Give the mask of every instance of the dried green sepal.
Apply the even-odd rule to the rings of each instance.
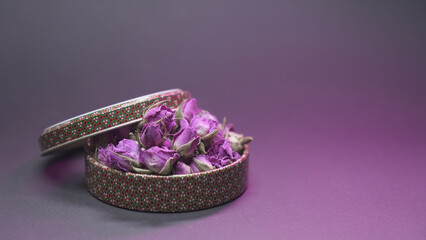
[[[212,139],[218,134],[219,130],[217,129],[215,129],[215,130],[206,135],[207,136],[205,136],[201,138],[205,141],[210,141]]]
[[[169,175],[171,172],[173,168],[173,157],[172,157],[168,159],[163,168],[158,174],[161,175]]]
[[[198,146],[198,150],[203,154],[206,154],[205,145],[202,141],[201,141]]]
[[[195,142],[193,141],[198,141],[197,143],[197,147],[201,141],[200,142],[200,138],[195,138],[193,139],[187,143],[183,145],[177,149],[176,150],[177,153],[181,156],[186,157],[190,157],[186,155],[188,154],[187,153],[192,147]],[[172,145],[173,147],[173,142]]]
[[[119,154],[113,151],[109,150],[109,151],[118,156],[124,159],[129,161],[131,165],[137,166],[141,167],[140,166],[139,162],[133,159],[128,157],[121,154]]]
[[[195,157],[194,156],[193,160],[197,168],[202,172],[206,171],[210,171],[210,170],[214,169],[214,166],[207,160],[203,161],[202,162],[200,158],[200,160]]]

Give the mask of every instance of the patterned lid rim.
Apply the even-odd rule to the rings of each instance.
[[[146,100],[148,100],[148,98],[156,95],[174,92],[178,92],[183,90],[179,89],[168,89],[170,90],[166,90],[159,92],[153,93],[146,95],[127,100],[123,101],[113,104],[85,113],[79,115],[60,122],[52,125],[44,129],[43,134],[60,125],[63,124],[70,122],[74,120],[85,116],[88,115],[96,113],[118,105],[121,105],[132,102],[140,102]]]
[[[154,102],[159,99],[168,99],[167,106],[174,107],[184,100],[190,97],[189,92],[178,89],[172,89],[146,95],[117,103],[85,113],[50,126],[43,131],[39,138],[40,149],[42,150],[41,155],[43,155],[62,150],[72,149],[81,146],[84,139],[141,121],[142,117],[143,109]]]
[[[132,121],[127,122],[120,125],[115,126],[107,129],[103,129],[103,130],[86,135],[76,139],[57,145],[41,152],[41,155],[45,155],[50,153],[53,152],[57,151],[57,150],[62,148],[67,145],[73,145],[77,143],[77,145],[79,141],[83,141],[84,139],[92,137],[118,128],[133,124],[134,123],[141,121],[142,118],[139,118]]]

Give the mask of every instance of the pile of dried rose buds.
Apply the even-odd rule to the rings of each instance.
[[[94,157],[101,163],[111,168],[127,172],[133,172],[143,174],[173,175],[189,174],[207,171],[225,166],[239,159],[244,149],[244,145],[249,143],[252,139],[235,132],[232,124],[219,123],[216,117],[207,111],[198,108],[196,99],[192,98],[182,103],[178,109],[174,111],[164,105],[155,105],[147,109],[142,120],[138,125],[135,131],[130,133],[129,139],[122,139],[116,146],[110,142],[105,148],[99,147]]]

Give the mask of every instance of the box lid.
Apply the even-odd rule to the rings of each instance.
[[[39,137],[39,144],[43,155],[55,152],[63,151],[75,148],[82,147],[86,138],[90,137],[141,121],[143,114],[143,110],[155,102],[164,101],[167,106],[173,108],[177,107],[186,99],[190,98],[189,92],[178,89],[172,89],[143,96],[125,101],[102,108],[77,116],[53,125],[45,129]]]

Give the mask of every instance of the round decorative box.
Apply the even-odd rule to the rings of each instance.
[[[146,175],[124,172],[109,168],[99,163],[88,154],[86,158],[86,184],[90,193],[99,199],[107,203],[115,206],[133,210],[155,212],[181,212],[205,209],[220,205],[235,199],[241,195],[247,188],[248,164],[249,151],[247,145],[241,158],[233,163],[222,168],[216,169],[210,171],[185,175],[160,176],[158,175]]]
[[[159,212],[181,212],[205,209],[223,204],[240,196],[247,188],[248,165],[249,151],[247,144],[243,153],[239,159],[227,166],[209,171],[194,174],[165,176],[140,174],[125,172],[110,168],[100,163],[92,157],[93,151],[89,151],[90,142],[113,135],[141,121],[143,114],[143,110],[154,103],[161,102],[171,108],[176,108],[184,101],[190,97],[190,93],[179,89],[173,89],[144,96],[116,104],[81,115],[54,125],[44,130],[39,139],[42,155],[74,148],[86,147],[86,186],[90,193],[103,202],[119,207],[138,211]]]

